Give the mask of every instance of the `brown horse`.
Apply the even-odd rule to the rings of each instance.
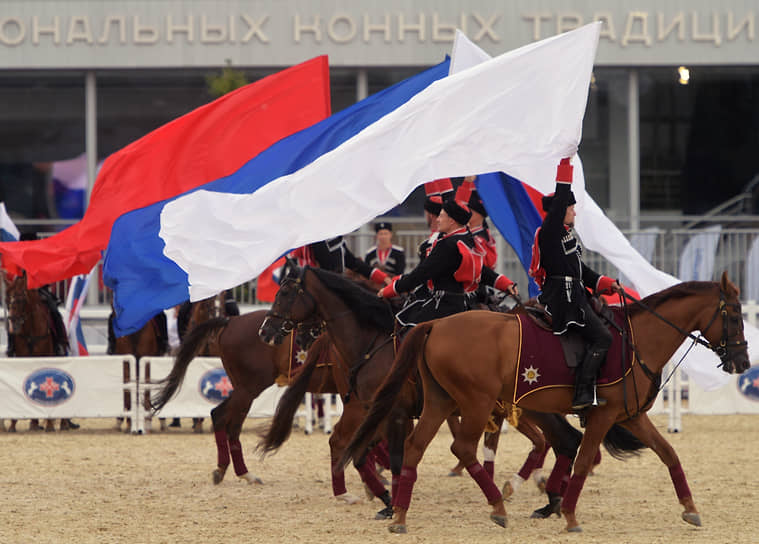
[[[342,416],[330,438],[330,449],[335,471],[343,466],[339,461],[370,400],[390,370],[395,354],[393,313],[387,303],[376,296],[376,291],[369,293],[341,275],[314,268],[305,268],[299,273],[295,270],[284,277],[278,294],[259,335],[267,342],[277,343],[294,323],[320,316],[326,323],[327,330],[339,354],[335,381],[342,396],[347,399]],[[529,414],[518,428],[535,443],[534,461],[543,453],[545,442],[535,422],[545,431],[557,454],[571,462],[579,446],[580,434],[562,417],[551,414]],[[411,419],[419,407],[419,394],[412,388],[399,407],[393,407],[393,415],[387,418],[392,423],[378,430],[371,443],[385,436],[389,442],[391,468],[396,486],[402,465],[404,440],[411,428]],[[258,446],[265,452],[274,451],[287,439],[294,414],[305,392],[306,377],[305,372],[281,398],[271,426]],[[493,450],[488,469],[493,472],[493,461],[500,433],[490,433],[485,445]],[[353,457],[355,466],[361,471],[365,464],[366,448]],[[550,505],[537,511],[538,517],[548,517],[554,510]],[[560,480],[563,475],[559,475],[556,489],[550,491],[560,499]],[[391,499],[379,490],[373,493],[387,503]],[[385,509],[377,517],[389,517],[390,512]],[[549,493],[549,500],[557,505],[556,499]],[[499,427],[503,417],[501,413],[497,422]]]
[[[55,356],[61,353],[65,354],[68,348],[68,342],[66,338],[56,338],[54,334],[54,317],[51,313],[51,309],[42,299],[42,295],[38,289],[26,289],[26,274],[10,280],[5,275],[6,303],[8,311],[7,320],[7,328],[9,343],[13,342],[12,356],[22,357]],[[71,421],[63,418],[60,422],[60,430],[69,430]],[[40,430],[39,422],[36,418],[30,421],[30,430]],[[53,420],[47,419],[45,429],[49,432],[54,431]],[[8,432],[16,432],[16,420],[11,420]]]
[[[291,349],[289,341],[273,347],[261,341],[256,332],[264,321],[266,310],[261,310],[242,315],[228,318],[213,318],[199,324],[187,333],[181,345],[170,373],[163,382],[163,387],[151,401],[153,410],[158,411],[171,399],[181,385],[189,365],[199,351],[210,339],[215,338],[219,345],[222,364],[233,387],[232,394],[211,410],[211,414],[217,450],[217,467],[213,472],[213,482],[218,485],[223,479],[231,459],[236,475],[250,483],[262,483],[260,479],[249,472],[245,463],[239,438],[242,426],[252,403],[264,390],[275,383],[279,376],[291,376]],[[309,391],[317,393],[335,393],[336,389],[332,381],[330,369],[323,367],[310,383]],[[300,337],[297,344],[305,348],[319,335],[314,330],[321,330],[321,321],[313,320],[299,328]]]
[[[416,467],[441,424],[458,407],[462,413],[461,431],[455,438],[451,449],[466,466],[492,506],[491,519],[504,527],[506,523],[506,513],[501,495],[490,477],[480,469],[476,457],[477,442],[497,399],[515,399],[523,324],[518,317],[487,312],[469,312],[423,324],[415,328],[405,340],[387,379],[375,396],[370,412],[348,447],[345,461],[361,453],[377,427],[395,404],[400,391],[409,388],[408,379],[417,371],[421,376],[424,392],[424,406],[421,419],[405,443],[403,467],[391,532],[405,532],[407,512],[416,476]],[[710,348],[720,357],[722,370],[729,373],[742,373],[750,366],[745,339],[738,290],[724,272],[720,282],[685,282],[657,293],[629,306],[630,335],[635,343],[634,359],[624,378],[602,387],[606,405],[593,407],[586,413],[586,429],[561,508],[566,520],[566,529],[572,532],[581,530],[575,514],[576,503],[602,438],[617,422],[654,451],[668,468],[679,501],[684,507],[683,520],[698,526],[701,521],[679,460],[673,448],[657,430],[646,414],[658,392],[662,369],[684,339],[692,338]],[[573,392],[571,384],[564,387],[544,387],[518,399],[520,407],[547,412],[569,413]],[[692,335],[695,330],[701,331],[703,338]]]

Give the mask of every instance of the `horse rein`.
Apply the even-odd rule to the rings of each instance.
[[[699,336],[684,330],[645,304],[641,301],[635,299],[625,292],[623,298],[632,300],[642,308],[650,313],[677,331],[685,338],[691,338],[694,344],[698,343],[709,349],[713,352],[720,358],[721,362],[718,366],[725,365],[729,347],[743,347],[747,346],[747,341],[736,340],[729,343],[728,319],[727,310],[728,306],[738,311],[738,304],[734,303],[727,303],[725,299],[724,293],[720,288],[720,301],[711,318],[704,330],[708,330],[712,325],[720,314],[722,315],[722,335],[719,344],[715,346],[707,339],[703,335]]]

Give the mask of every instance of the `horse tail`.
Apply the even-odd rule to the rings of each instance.
[[[164,387],[150,401],[151,407],[154,413],[161,409],[175,394],[179,390],[189,365],[195,357],[207,338],[212,334],[224,328],[228,323],[230,318],[214,318],[197,325],[185,336],[175,360],[173,368],[167,377],[159,382]]]
[[[627,429],[615,423],[607,433],[603,441],[604,446],[610,455],[616,459],[621,460],[640,455],[639,451],[648,447],[636,437]]]
[[[361,458],[376,432],[377,428],[392,410],[405,383],[416,366],[434,322],[428,322],[417,325],[407,334],[395,358],[393,365],[384,381],[374,395],[369,411],[346,448],[343,455],[338,463],[338,467],[344,467],[353,459],[357,460]]]
[[[279,401],[273,418],[268,428],[264,427],[260,436],[262,437],[256,448],[261,451],[263,455],[276,451],[290,436],[295,414],[308,389],[309,383],[324,350],[329,349],[330,343],[328,335],[324,334],[316,339],[313,345],[309,348],[306,361],[300,369],[296,378],[285,391]]]

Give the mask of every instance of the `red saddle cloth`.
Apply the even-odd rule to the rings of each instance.
[[[567,366],[564,353],[559,336],[540,328],[526,315],[518,314],[520,326],[520,346],[515,390],[513,402],[516,404],[526,396],[539,390],[558,387],[575,387],[575,371]],[[597,383],[599,387],[608,386],[620,381],[623,375],[621,354],[622,350],[622,334],[615,328],[609,326],[613,341]],[[634,342],[628,319],[624,325],[628,333],[627,352],[624,363],[624,374],[630,373],[632,361],[632,351],[630,342]],[[626,320],[622,309],[612,308],[615,323],[621,327]]]

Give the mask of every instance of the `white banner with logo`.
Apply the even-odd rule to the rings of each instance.
[[[121,356],[0,358],[0,418],[22,419],[29,418],[117,417],[124,416],[123,391],[130,386],[123,383],[125,361],[134,366],[134,357]]]
[[[233,388],[218,357],[196,357],[189,365],[180,390],[156,415],[160,417],[209,417],[211,409],[229,396]],[[151,397],[161,386],[155,383],[169,374],[174,363],[173,357],[142,357],[140,361],[140,376],[145,376],[146,364],[149,368],[151,384],[140,383],[140,390],[151,389]],[[249,411],[248,417],[273,417],[279,399],[286,389],[273,385],[266,389],[254,400]]]
[[[741,375],[731,376],[727,385],[715,391],[705,391],[691,381],[689,385],[689,412],[696,414],[734,414],[759,413],[759,366],[753,366]]]

